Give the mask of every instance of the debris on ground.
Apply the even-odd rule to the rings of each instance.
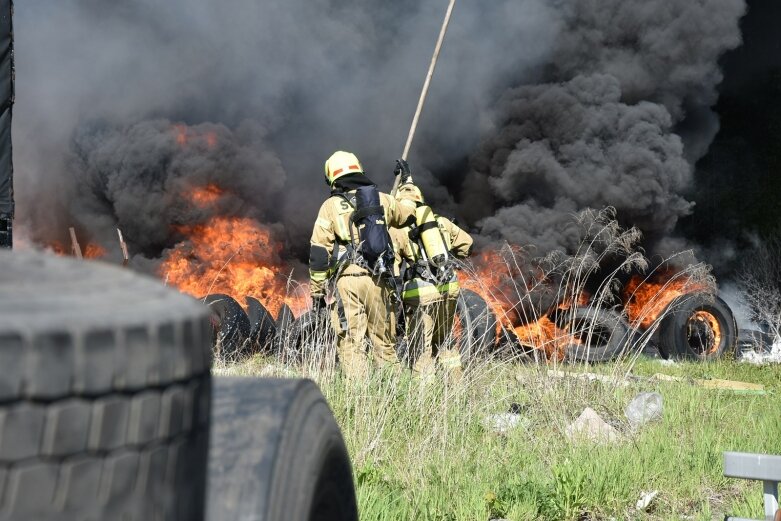
[[[587,372],[576,372],[556,370],[548,370],[546,374],[550,377],[559,378],[571,378],[580,379],[588,381],[597,381],[610,384],[624,386],[629,384],[629,381],[624,377],[610,375],[606,375]]]
[[[555,370],[547,370],[547,376],[555,378],[570,378],[592,382],[598,382],[620,386],[626,386],[633,382],[640,382],[661,381],[687,383],[709,389],[727,390],[747,394],[765,394],[764,385],[745,382],[711,378],[699,379],[687,378],[660,373],[656,373],[649,377],[634,375],[616,376],[585,372],[578,372]],[[516,378],[521,383],[522,379],[519,374]]]
[[[763,385],[753,383],[712,378],[710,379],[691,379],[675,376],[656,373],[650,378],[661,381],[668,381],[686,383],[690,383],[697,386],[708,389],[727,390],[741,393],[754,394],[767,394]]]
[[[651,421],[661,420],[663,412],[663,400],[661,395],[656,392],[643,392],[634,397],[625,409],[625,414],[633,430]]]
[[[637,511],[647,511],[651,505],[658,494],[658,490],[657,490],[646,492],[642,490],[640,499],[637,501],[635,506]]]
[[[485,428],[499,435],[506,435],[515,428],[521,427],[525,428],[529,426],[530,422],[528,419],[517,413],[508,412],[489,415],[485,418],[483,424]]]
[[[589,407],[586,407],[578,418],[566,428],[566,434],[569,439],[573,441],[580,440],[585,440],[597,443],[604,442],[612,443],[620,441],[621,437],[614,427],[605,422],[596,411]]]
[[[514,402],[510,404],[507,413],[499,413],[486,416],[483,422],[483,426],[488,430],[500,435],[506,435],[512,430],[519,427],[526,429],[530,426],[531,422],[529,418],[523,416],[524,406],[518,403]]]
[[[745,351],[741,353],[740,362],[749,363],[756,365],[760,365],[774,363],[781,363],[781,342],[776,342],[771,348],[770,350],[764,351]]]

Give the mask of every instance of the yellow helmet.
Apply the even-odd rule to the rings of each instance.
[[[343,151],[337,151],[328,158],[325,163],[325,178],[328,185],[332,186],[335,180],[343,176],[354,173],[363,173],[363,169],[357,157],[351,153]]]
[[[417,204],[424,204],[424,199],[420,190],[416,185],[410,183],[406,183],[399,186],[397,191],[395,197],[398,201],[411,201]]]

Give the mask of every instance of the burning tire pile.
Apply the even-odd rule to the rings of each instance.
[[[734,315],[723,299],[705,292],[684,293],[668,302],[651,321],[628,321],[627,313],[591,305],[552,310],[532,325],[514,328],[500,319],[488,301],[476,291],[463,289],[458,300],[452,342],[457,343],[465,364],[495,356],[524,360],[580,362],[605,362],[642,351],[656,353],[663,358],[710,361],[734,352],[737,341],[737,327]],[[299,362],[314,354],[328,352],[328,318],[306,311],[295,317],[289,305],[283,305],[275,319],[257,298],[246,297],[246,310],[233,298],[224,294],[210,294],[203,299],[212,309],[211,319],[216,356],[225,361],[236,361],[255,353],[276,355],[286,362]],[[553,334],[532,336],[525,332],[529,327],[540,328],[543,322],[550,325]]]

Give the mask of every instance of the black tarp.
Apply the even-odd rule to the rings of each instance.
[[[12,219],[14,211],[13,190],[13,171],[11,137],[11,123],[12,107],[14,100],[14,74],[12,18],[13,4],[12,0],[0,0],[0,219]]]

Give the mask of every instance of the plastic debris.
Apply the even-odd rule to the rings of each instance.
[[[756,365],[761,365],[771,363],[781,363],[781,341],[776,341],[772,346],[770,350],[761,352],[753,351],[745,351],[741,354],[740,361],[746,363],[750,363]]]
[[[628,405],[625,410],[625,414],[632,428],[635,429],[649,422],[662,419],[663,410],[663,400],[661,394],[654,392],[644,392],[637,395]]]
[[[657,490],[648,492],[642,491],[640,499],[636,503],[636,510],[641,511],[647,511],[658,494]]]
[[[485,418],[484,425],[486,428],[500,435],[507,435],[512,430],[520,426],[525,427],[527,426],[529,421],[519,414],[511,413],[500,413],[490,415]]]

